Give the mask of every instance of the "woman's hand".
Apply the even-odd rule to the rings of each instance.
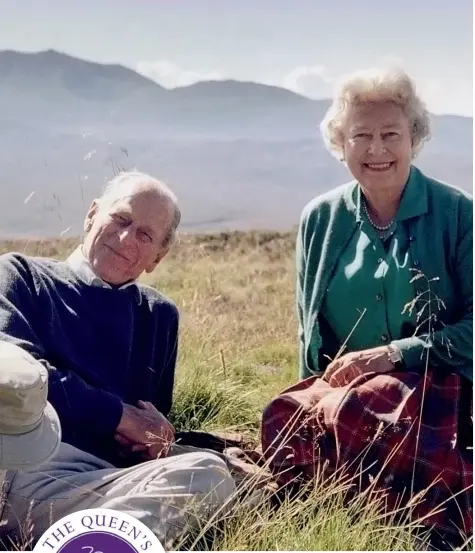
[[[349,383],[359,375],[372,372],[379,373],[386,373],[395,369],[394,365],[389,358],[389,350],[387,346],[382,346],[357,352],[351,352],[335,360],[329,364],[323,376],[324,381],[329,382],[331,377],[338,371],[337,385],[341,386]]]

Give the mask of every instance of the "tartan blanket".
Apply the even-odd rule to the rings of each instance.
[[[429,370],[425,375],[409,372],[358,374],[347,384],[341,381],[337,370],[328,383],[318,377],[311,377],[285,390],[269,403],[262,414],[261,435],[263,453],[280,485],[288,484],[292,480],[307,481],[319,474],[334,474],[337,469],[354,476],[359,491],[370,487],[384,493],[386,509],[402,508],[412,498],[409,516],[423,524],[451,532],[462,530],[467,536],[473,533],[473,453],[466,436],[472,436],[472,384],[455,374],[441,375]],[[461,397],[469,398],[469,409],[461,409]]]

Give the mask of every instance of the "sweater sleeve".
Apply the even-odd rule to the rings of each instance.
[[[164,416],[168,416],[172,406],[176,365],[178,348],[179,313],[177,309],[174,305],[170,304],[170,321],[167,332],[166,339],[165,355],[162,368],[160,366],[161,374],[160,381],[156,391],[155,397],[152,402],[155,406]]]
[[[92,425],[101,433],[110,434],[114,432],[120,421],[123,407],[120,398],[108,392],[92,387],[72,371],[53,366],[48,362],[46,349],[39,336],[39,329],[43,318],[42,299],[38,293],[29,263],[12,254],[0,257],[0,339],[13,343],[26,350],[47,368],[49,375],[49,388],[48,399],[57,411],[61,424]]]
[[[460,303],[461,317],[453,324],[445,326],[440,330],[434,332],[393,341],[394,345],[400,349],[406,369],[423,370],[427,363],[434,368],[444,368],[460,374],[473,381],[473,222],[471,210],[459,223],[458,239],[455,252],[454,269],[453,277],[456,282],[456,288],[460,291],[461,305]]]

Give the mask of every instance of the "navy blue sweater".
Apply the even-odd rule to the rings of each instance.
[[[118,466],[125,464],[119,456],[114,434],[121,418],[124,402],[135,406],[139,400],[150,401],[166,416],[171,408],[177,350],[178,324],[178,312],[173,302],[152,288],[141,285],[128,287],[122,290],[87,285],[80,281],[67,262],[43,258],[30,258],[14,252],[0,256],[0,338],[17,344],[28,351],[49,369],[49,400],[57,411],[62,425],[64,441],[104,459]]]

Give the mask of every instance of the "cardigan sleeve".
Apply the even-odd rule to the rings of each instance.
[[[315,375],[319,370],[314,366],[311,355],[307,355],[308,344],[306,343],[305,320],[304,320],[307,309],[305,305],[305,298],[304,294],[307,266],[307,256],[308,252],[305,240],[307,221],[306,213],[304,212],[301,218],[297,236],[296,247],[296,293],[297,311],[298,333],[299,367],[299,379],[304,379]]]
[[[470,208],[465,209],[462,216],[459,220],[455,253],[453,276],[456,282],[456,286],[460,293],[461,303],[460,307],[461,317],[453,324],[447,325],[436,331],[391,342],[400,349],[406,369],[419,370],[424,370],[427,362],[429,367],[444,368],[460,374],[473,381],[473,216],[470,203]]]
[[[297,235],[296,248],[296,289],[297,311],[298,333],[299,363],[299,378],[305,378],[306,367],[305,356],[305,343],[303,323],[303,283],[305,271],[305,254],[302,241],[303,239],[303,223],[301,222]]]
[[[300,219],[296,244],[296,296],[298,325],[299,379],[322,375],[329,361],[327,356],[333,353],[335,338],[319,312],[325,292],[327,281],[339,257],[341,251],[353,233],[356,227],[356,219],[353,211],[349,207],[357,183],[353,181],[316,197],[304,207]]]

